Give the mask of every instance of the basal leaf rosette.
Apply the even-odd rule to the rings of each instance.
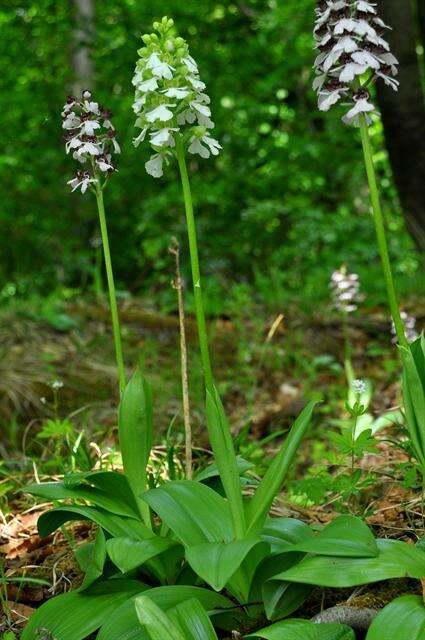
[[[197,64],[190,54],[188,45],[184,39],[174,35],[174,21],[164,16],[161,22],[155,22],[153,26],[155,32],[141,36],[145,46],[138,51],[139,58],[137,62],[133,82],[135,89],[135,98],[133,109],[137,117],[135,125],[141,131],[133,141],[136,148],[143,141],[148,140],[154,152],[145,165],[147,173],[157,178],[163,175],[164,162],[167,163],[175,153],[175,139],[179,135],[188,152],[206,158],[218,155],[221,145],[210,134],[215,125],[211,119],[210,99],[205,91],[206,85],[200,78]]]

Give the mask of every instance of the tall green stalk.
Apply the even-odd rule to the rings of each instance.
[[[379,252],[380,254],[391,314],[393,319],[399,344],[404,347],[409,347],[405,332],[404,324],[401,317],[390,261],[383,216],[376,176],[373,158],[373,153],[365,114],[360,114],[360,129],[366,170],[369,186]]]
[[[209,392],[213,393],[214,382],[210,357],[202,292],[196,231],[192,198],[183,144],[180,135],[175,136],[177,158],[181,177],[185,206],[190,255],[195,305],[202,363],[206,387]]]
[[[207,395],[206,409],[207,423],[211,445],[226,495],[228,500],[233,523],[234,534],[236,539],[243,539],[246,532],[246,522],[235,449],[231,434],[220,398],[215,388],[210,357],[202,292],[195,222],[193,210],[193,206],[184,148],[181,136],[176,135],[176,151],[181,177],[185,206],[190,253],[196,314],[203,370]]]
[[[105,264],[109,293],[110,306],[115,349],[116,360],[119,377],[119,387],[121,395],[124,392],[126,385],[125,367],[123,358],[121,337],[117,303],[111,257],[109,243],[104,204],[103,195],[103,190],[97,181],[95,193],[97,202],[103,247]]]

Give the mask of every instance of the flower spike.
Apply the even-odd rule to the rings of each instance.
[[[359,303],[364,299],[360,292],[360,285],[359,276],[354,273],[348,273],[347,268],[344,264],[340,269],[333,272],[331,276],[330,285],[334,307],[336,310],[345,314],[350,314],[357,310]]]
[[[369,85],[381,79],[394,90],[398,90],[398,82],[395,77],[398,71],[398,61],[392,54],[388,43],[383,36],[389,27],[377,16],[376,3],[365,0],[320,0],[316,9],[316,22],[314,32],[316,47],[319,52],[314,64],[316,75],[313,86],[318,95],[318,103],[320,111],[326,111],[342,100],[348,100],[351,107],[342,120],[347,124],[359,125],[359,115],[364,114],[368,122],[376,110],[370,100]]]
[[[67,154],[72,153],[73,158],[86,167],[76,172],[76,176],[68,182],[73,192],[80,187],[83,195],[92,184],[100,183],[100,176],[107,176],[116,170],[112,160],[112,155],[120,153],[120,148],[116,138],[116,132],[110,120],[112,114],[92,99],[91,91],[85,90],[80,100],[69,96],[62,112],[62,127],[66,130],[65,139],[65,146]]]
[[[145,46],[138,51],[139,57],[132,82],[135,87],[135,98],[133,109],[137,117],[135,126],[141,130],[133,142],[136,147],[148,138],[154,153],[145,164],[146,172],[156,178],[163,176],[163,167],[175,153],[175,136],[181,136],[185,147],[189,153],[198,155],[204,158],[218,155],[222,145],[208,134],[215,126],[211,119],[210,98],[205,92],[206,87],[200,78],[197,63],[190,55],[188,45],[184,39],[173,35],[174,21],[164,16],[161,22],[155,22],[153,28],[158,33],[147,34],[142,37]]]

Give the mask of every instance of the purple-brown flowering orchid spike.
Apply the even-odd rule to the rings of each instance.
[[[67,153],[72,153],[73,158],[85,166],[77,172],[75,177],[68,182],[74,192],[79,187],[84,194],[92,183],[103,187],[109,174],[116,170],[112,160],[113,154],[120,153],[120,148],[116,138],[116,132],[110,120],[111,116],[110,112],[105,109],[92,99],[91,91],[84,91],[80,100],[69,96],[61,114],[63,121],[62,126],[67,132],[65,136]]]
[[[314,32],[316,47],[319,51],[314,66],[317,74],[312,87],[317,91],[320,111],[327,111],[341,100],[346,101],[351,107],[342,120],[348,124],[358,124],[360,114],[364,114],[368,121],[376,109],[370,98],[369,87],[380,78],[394,90],[398,89],[398,82],[395,78],[398,72],[398,61],[390,51],[390,47],[384,36],[388,27],[378,15],[375,3],[364,0],[320,0],[316,9],[317,16]]]

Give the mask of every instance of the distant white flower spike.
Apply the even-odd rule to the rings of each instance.
[[[316,78],[312,85],[318,96],[318,103],[320,111],[327,111],[343,97],[347,97],[354,103],[342,121],[348,124],[359,124],[360,115],[365,115],[367,122],[376,111],[370,100],[366,87],[380,79],[396,91],[399,84],[395,78],[398,72],[398,60],[390,53],[390,46],[383,36],[388,27],[377,15],[377,7],[375,3],[364,0],[319,0],[317,9],[314,36],[319,54],[315,61]]]
[[[339,270],[335,270],[331,276],[330,286],[332,295],[333,303],[336,310],[345,314],[349,314],[357,310],[359,302],[363,301],[363,297],[360,293],[360,285],[359,276],[353,273],[351,274],[347,272],[347,268],[344,264]]]
[[[409,343],[413,342],[419,338],[419,334],[416,329],[416,317],[409,315],[406,311],[401,311],[401,317],[403,321],[405,330],[405,335]],[[393,343],[397,343],[397,334],[395,326],[393,320],[391,330],[393,337]]]
[[[142,39],[145,45],[138,53],[140,57],[137,63],[133,81],[135,88],[135,98],[133,109],[137,117],[135,125],[142,131],[133,140],[135,147],[147,139],[155,152],[145,164],[146,171],[154,177],[161,177],[163,173],[163,166],[175,152],[176,136],[180,138],[189,153],[205,158],[218,155],[221,148],[220,143],[208,134],[215,127],[211,117],[210,98],[205,92],[206,84],[200,79],[197,63],[190,55],[188,46],[184,39],[173,35],[173,21],[164,17],[160,23],[154,23],[154,28],[157,33],[144,35]]]

